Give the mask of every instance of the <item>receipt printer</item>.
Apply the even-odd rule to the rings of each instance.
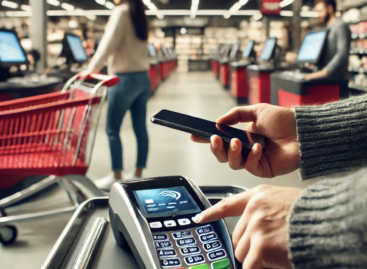
[[[110,221],[117,244],[124,249],[132,252],[138,262],[140,269],[174,268],[179,269],[237,269],[237,267],[230,235],[224,220],[199,225],[193,222],[192,218],[205,209],[212,206],[199,188],[189,179],[181,176],[173,176],[129,181],[123,181],[114,184],[111,190],[109,204]]]

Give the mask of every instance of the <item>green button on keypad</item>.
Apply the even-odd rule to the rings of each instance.
[[[203,264],[201,265],[200,265],[189,267],[189,269],[210,269],[210,268],[207,264]]]
[[[227,269],[231,267],[231,265],[229,259],[225,258],[227,259],[223,259],[213,263],[212,265],[212,269]]]

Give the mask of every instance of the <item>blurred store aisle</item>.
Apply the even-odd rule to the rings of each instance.
[[[148,167],[145,174],[146,177],[173,175],[186,175],[200,185],[239,185],[247,187],[252,187],[262,183],[271,184],[303,187],[307,184],[301,182],[296,173],[274,179],[266,180],[257,178],[244,171],[233,171],[226,165],[218,163],[206,145],[193,144],[190,140],[188,134],[147,123],[150,136],[150,153]],[[161,86],[149,102],[148,109],[149,118],[162,109],[169,109],[213,120],[225,113],[236,105],[228,92],[224,91],[211,73],[175,73],[165,82]],[[57,217],[22,223],[17,226],[20,232],[19,239],[16,244],[6,248],[0,245],[0,268],[16,269],[21,268],[33,269],[40,268],[71,216],[66,215]],[[92,162],[88,175],[91,179],[96,179],[108,173],[110,168],[110,161],[107,137],[104,130],[105,123],[106,109],[104,109],[102,116],[94,149]],[[67,197],[60,189],[56,188],[38,198],[30,203],[13,208],[10,213],[16,214],[22,211],[34,211],[52,209],[58,206],[64,206],[68,201]],[[132,130],[130,116],[127,114],[121,133],[124,145],[125,166],[128,173],[134,168],[136,156],[136,144],[134,135]]]

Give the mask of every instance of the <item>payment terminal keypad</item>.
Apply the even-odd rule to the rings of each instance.
[[[153,233],[153,237],[158,255],[161,261],[161,267],[164,269],[233,269],[226,250],[212,225],[206,225],[178,231],[162,232]]]

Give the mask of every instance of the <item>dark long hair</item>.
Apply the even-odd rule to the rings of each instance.
[[[147,41],[148,39],[148,22],[147,18],[145,14],[145,6],[142,1],[143,0],[127,0],[127,2],[129,6],[130,14],[135,30],[135,31],[137,38],[143,41]]]

